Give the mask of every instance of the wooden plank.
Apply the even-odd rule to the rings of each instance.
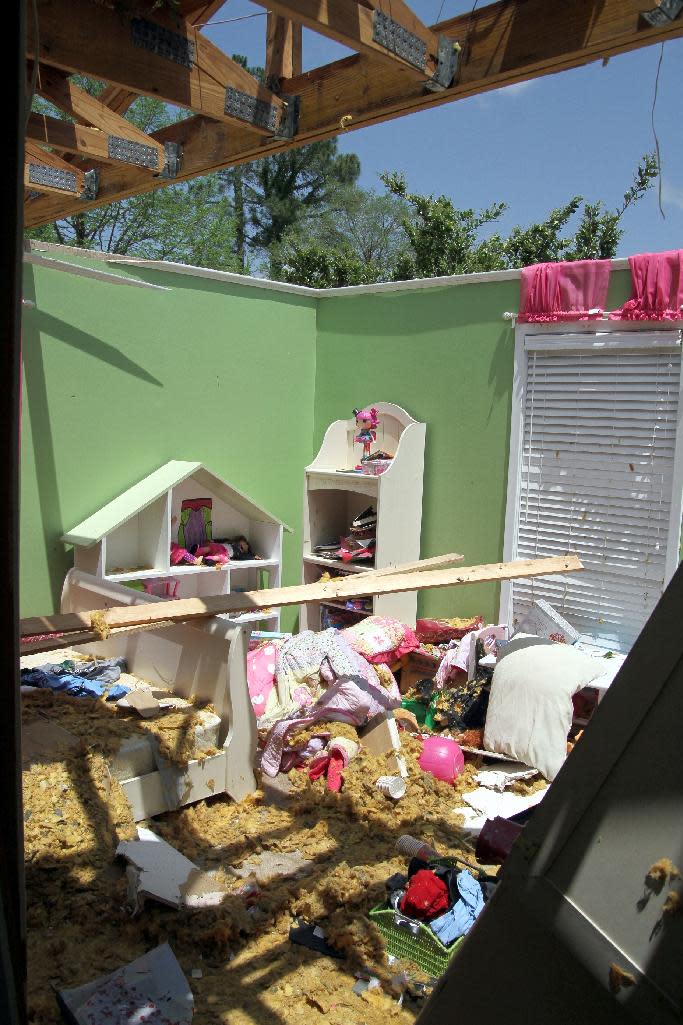
[[[27,55],[68,73],[81,72],[127,89],[197,111],[217,120],[244,127],[244,120],[225,114],[226,87],[230,86],[275,108],[281,118],[285,108],[282,100],[255,80],[247,71],[229,58],[190,24],[156,12],[154,17],[145,16],[145,20],[158,25],[191,44],[194,54],[191,68],[135,44],[132,35],[132,22],[139,14],[120,5],[98,5],[89,0],[39,0],[40,31],[37,44],[32,22],[27,33]],[[250,132],[269,136],[269,130],[250,125]]]
[[[419,571],[425,569],[443,567],[450,565],[454,563],[463,561],[464,556],[458,553],[449,553],[444,555],[428,558],[395,566],[390,566],[379,569],[368,570],[363,576],[364,580],[369,575],[376,577],[406,573]]]
[[[424,70],[417,68],[408,60],[375,41],[373,34],[374,10],[354,0],[254,0],[285,18],[294,19],[307,27],[371,58],[402,70],[404,74],[423,82],[433,77],[437,66],[438,37],[404,5],[397,4],[391,13],[389,3],[383,12],[424,42],[426,47],[426,62]],[[409,25],[404,24],[401,14],[408,12]]]
[[[357,55],[324,66],[283,83],[283,91],[301,96],[300,130],[292,142],[257,139],[244,129],[229,130],[200,116],[168,129],[153,134],[158,140],[172,139],[183,144],[183,168],[179,179],[187,179],[305,144],[433,106],[577,66],[609,56],[683,35],[683,17],[655,29],[640,20],[638,10],[620,0],[574,0],[561,4],[550,4],[542,0],[504,0],[432,27],[436,31],[466,44],[458,80],[452,87],[439,93],[426,93],[422,85],[396,69]],[[89,202],[72,202],[45,197],[27,203],[26,223],[30,228],[93,207],[162,186],[163,182],[133,170],[103,167],[98,200]],[[352,117],[342,125],[341,117]]]
[[[279,89],[282,79],[290,79],[302,73],[302,25],[269,11],[267,17],[266,40],[266,60],[265,67],[266,85],[272,89]]]
[[[60,632],[83,632],[92,629],[94,615],[111,629],[122,627],[144,626],[158,622],[186,622],[215,615],[257,610],[267,607],[282,607],[332,599],[344,599],[407,591],[572,572],[583,568],[577,555],[569,554],[565,556],[484,565],[454,569],[435,569],[410,573],[396,573],[379,578],[364,574],[320,584],[302,585],[223,595],[219,595],[103,609],[87,613],[69,613],[24,619],[20,624],[22,636]]]
[[[107,136],[97,129],[60,120],[43,114],[31,113],[28,122],[26,136],[27,140],[48,146],[59,153],[67,153],[89,158],[106,163],[119,163],[108,156]]]
[[[95,97],[91,96],[62,73],[46,65],[39,65],[36,90],[41,96],[72,117],[78,122],[94,127],[104,134],[105,145],[109,134],[152,148],[157,153],[157,173],[162,171],[165,160],[164,148],[162,144],[113,111]]]
[[[25,642],[21,648],[21,654],[28,654],[52,651],[68,646],[96,642],[100,639],[98,633],[89,630],[73,632],[64,637],[57,635],[50,637],[44,637],[40,640]],[[454,552],[444,555],[430,558],[414,563],[409,563],[399,566],[370,571],[362,576],[367,580],[368,576],[380,576],[402,572],[406,573],[428,568],[448,565],[461,560],[465,557]],[[113,631],[117,635],[124,633],[133,633],[150,627],[134,626]],[[163,621],[153,625],[156,629],[171,625],[167,622]],[[35,625],[42,627],[44,622],[41,618]]]

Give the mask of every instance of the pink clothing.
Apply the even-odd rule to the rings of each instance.
[[[658,253],[636,255],[629,257],[632,281],[632,296],[621,309],[610,314],[611,320],[641,321],[667,321],[683,319],[683,249]]]
[[[397,661],[404,655],[415,650],[420,646],[413,630],[399,621],[388,617],[370,616],[342,632],[349,645],[370,663],[379,664],[390,664]]]
[[[520,323],[574,321],[594,319],[602,314],[606,305],[611,266],[610,260],[582,260],[553,263],[542,263],[523,268],[521,278],[520,310],[517,318]]]
[[[278,773],[285,750],[286,737],[290,732],[305,728],[317,722],[342,721],[358,727],[374,716],[386,710],[393,709],[400,705],[400,699],[391,698],[361,678],[354,679],[339,679],[326,690],[307,715],[277,722],[271,730],[267,738],[261,761],[261,767],[265,774],[274,777]]]

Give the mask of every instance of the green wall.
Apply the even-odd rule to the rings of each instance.
[[[426,557],[454,550],[463,554],[468,565],[502,560],[504,530],[515,331],[502,314],[519,306],[519,280],[494,280],[440,288],[323,299],[319,304],[315,408],[315,440],[317,448],[330,420],[352,416],[352,409],[380,401],[393,401],[427,424],[421,554]],[[485,584],[422,592],[419,607],[421,614],[450,616],[482,613],[488,621],[497,618],[499,587]],[[629,285],[628,271],[612,274],[610,309],[626,300]]]
[[[25,310],[23,333],[21,604],[24,617],[58,609],[62,583],[72,557],[59,539],[63,533],[168,459],[199,460],[295,528],[285,539],[284,583],[300,581],[303,468],[316,452],[329,421],[350,416],[353,408],[377,401],[393,401],[427,424],[422,541],[422,557],[457,550],[469,565],[502,558],[515,332],[501,314],[518,308],[519,282],[497,280],[407,291],[313,298],[140,267],[128,268],[60,250],[57,258],[134,277],[169,289],[162,291],[111,284],[41,267],[26,266],[23,297],[34,300],[37,308]],[[426,614],[459,615],[481,612],[488,620],[497,616],[498,589],[492,585],[424,592],[420,609]],[[629,285],[628,271],[612,274],[611,308],[625,300]],[[293,627],[297,612],[284,610],[284,626]]]
[[[22,341],[24,372],[22,445],[21,615],[45,613],[58,607],[62,583],[73,558],[59,539],[63,533],[168,459],[200,460],[295,529],[285,536],[284,574],[288,583],[300,579],[302,469],[312,455],[316,300],[276,292],[145,270],[144,277],[171,290],[161,291],[110,284],[49,269],[26,266],[23,297],[35,300],[36,309],[25,309]],[[291,627],[296,614],[290,611],[284,622]],[[101,262],[77,261],[108,270]]]

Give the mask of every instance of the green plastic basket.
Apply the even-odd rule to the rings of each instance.
[[[395,957],[408,959],[433,978],[438,978],[445,973],[450,961],[466,937],[461,937],[448,947],[444,946],[427,926],[409,919],[397,912],[386,903],[376,907],[369,912],[370,919],[375,923],[385,939],[388,952]]]

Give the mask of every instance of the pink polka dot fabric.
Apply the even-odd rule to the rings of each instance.
[[[249,652],[247,656],[247,677],[249,694],[256,717],[260,718],[267,712],[276,699],[275,688],[275,663],[277,655],[277,645],[273,643],[268,643]]]

